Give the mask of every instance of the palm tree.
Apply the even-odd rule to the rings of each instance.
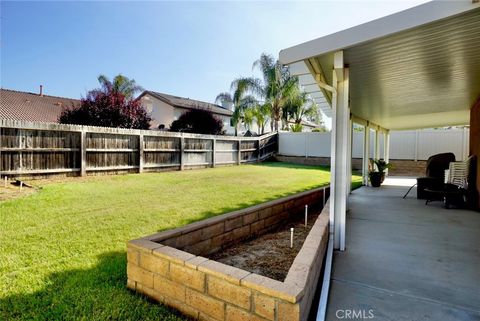
[[[262,98],[267,105],[268,103],[271,114],[271,129],[277,131],[279,128],[279,122],[282,116],[282,110],[286,102],[298,86],[298,78],[290,75],[287,67],[283,66],[279,61],[275,61],[273,57],[270,55],[263,53],[260,58],[253,65],[253,69],[258,68],[262,74],[262,80],[255,78],[247,78],[246,84],[249,90]]]
[[[252,109],[253,111],[257,126],[260,133],[262,136],[265,132],[265,127],[267,120],[268,122],[269,115],[271,115],[270,105],[268,104],[258,104]]]
[[[141,86],[137,85],[134,79],[130,79],[120,74],[114,77],[112,82],[107,76],[103,75],[98,75],[98,80],[101,86],[101,90],[106,93],[109,92],[122,93],[127,99],[131,99],[135,94],[144,90]]]
[[[255,108],[248,108],[244,110],[243,117],[243,121],[247,130],[251,130],[251,127],[254,121],[255,116],[254,109]]]
[[[290,119],[294,121],[295,125],[291,129],[295,128],[296,130],[301,129],[301,124],[302,120],[309,120],[318,123],[320,122],[320,115],[318,107],[314,101],[309,96],[306,92],[302,91],[297,87],[292,91],[290,97],[286,100],[283,111],[286,116],[287,120],[287,124]]]
[[[232,81],[230,90],[233,94],[225,92],[218,94],[215,100],[216,103],[228,103],[233,104],[234,109],[232,117],[232,123],[235,128],[235,135],[238,135],[238,128],[240,124],[244,118],[244,114],[245,110],[254,106],[257,104],[257,101],[253,95],[248,94],[248,90],[251,86],[249,78],[238,78]]]

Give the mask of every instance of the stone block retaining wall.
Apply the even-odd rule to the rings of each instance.
[[[312,207],[323,205],[323,199],[329,197],[329,187],[316,189],[190,224],[184,227],[159,233],[129,242],[127,252],[128,260],[127,271],[128,279],[127,286],[131,289],[178,310],[184,314],[195,319],[224,321],[239,320],[303,321],[307,319],[319,279],[328,238],[328,205],[317,219],[292,265],[284,282],[275,280],[211,260],[203,257],[239,242],[268,232],[293,215],[303,215],[305,203]]]

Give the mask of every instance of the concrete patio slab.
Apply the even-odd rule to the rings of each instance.
[[[361,310],[367,313],[352,320],[368,319],[370,308],[376,320],[480,320],[480,213],[472,211],[456,209],[444,209],[440,201],[425,206],[424,201],[415,199],[416,192],[414,189],[407,199],[402,199],[409,186],[409,182],[398,178],[389,180],[380,188],[364,187],[353,192],[349,200],[349,211],[347,215],[347,248],[345,252],[336,252],[334,257],[332,283],[326,320],[348,319],[337,310]]]

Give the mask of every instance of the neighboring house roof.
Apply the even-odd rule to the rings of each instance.
[[[306,120],[302,120],[301,123],[302,126],[310,127],[312,128],[316,128],[320,127],[320,125],[310,121]],[[292,120],[288,121],[289,124],[294,124],[296,123]]]
[[[154,97],[166,103],[178,108],[191,109],[199,109],[208,110],[213,113],[228,116],[232,116],[233,112],[221,106],[214,104],[210,103],[172,95],[150,91],[145,91],[137,98],[139,99],[145,95],[149,94]]]
[[[304,126],[310,127],[312,128],[316,128],[320,127],[320,125],[310,121],[306,120],[302,120],[301,124]]]
[[[2,88],[0,91],[0,118],[7,119],[30,121],[51,122],[57,122],[60,115],[63,110],[80,104],[80,100],[68,98],[44,95],[40,95],[35,93],[17,91]]]

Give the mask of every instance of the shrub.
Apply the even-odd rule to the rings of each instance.
[[[211,112],[207,110],[195,109],[191,109],[180,116],[177,120],[173,121],[170,126],[170,130],[176,132],[182,132],[204,134],[212,134],[214,135],[223,134],[223,124],[221,120],[214,116]]]
[[[290,126],[290,130],[293,132],[302,132],[303,130],[303,125],[296,123]]]

